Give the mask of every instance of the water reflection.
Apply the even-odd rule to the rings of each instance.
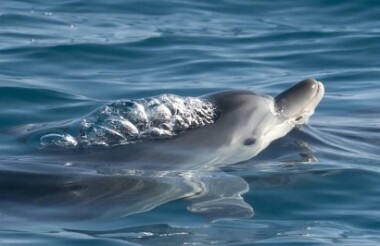
[[[253,215],[253,209],[242,199],[241,194],[248,191],[248,185],[242,178],[226,174],[222,172],[174,171],[160,171],[117,169],[107,167],[96,170],[89,170],[73,167],[50,165],[46,163],[32,163],[20,160],[2,160],[1,165],[9,168],[0,170],[0,190],[1,198],[0,203],[1,213],[13,217],[19,217],[32,219],[68,222],[98,219],[110,219],[123,217],[142,212],[148,211],[162,204],[185,197],[189,211],[202,214],[212,220],[230,217],[234,218],[249,217]],[[12,169],[8,166],[18,167]]]

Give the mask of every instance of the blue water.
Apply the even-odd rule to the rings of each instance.
[[[187,210],[192,190],[179,174],[160,178],[109,171],[107,163],[97,169],[103,174],[95,176],[85,168],[52,165],[41,158],[38,151],[26,154],[28,143],[20,141],[13,134],[1,134],[0,142],[0,245],[245,245],[256,244],[287,245],[316,245],[329,244],[354,245],[378,245],[380,241],[380,79],[380,0],[342,1],[313,0],[301,1],[228,1],[88,1],[80,0],[48,1],[2,0],[0,8],[0,127],[2,131],[21,125],[72,119],[85,115],[100,106],[118,99],[139,98],[171,93],[183,96],[195,96],[226,89],[249,89],[275,95],[304,78],[313,77],[323,82],[326,88],[326,95],[308,125],[275,142],[257,157],[204,175],[203,179],[227,188],[247,181],[250,190],[242,195],[244,200],[254,211],[254,217],[234,216],[230,209],[218,214],[218,221]]]

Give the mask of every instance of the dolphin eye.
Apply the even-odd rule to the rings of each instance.
[[[302,119],[302,116],[300,116],[295,119],[297,121],[298,121]]]
[[[252,145],[256,143],[256,139],[254,138],[248,138],[246,139],[245,139],[243,144],[246,146],[248,146]]]

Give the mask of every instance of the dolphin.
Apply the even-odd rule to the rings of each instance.
[[[188,126],[177,133],[159,129],[164,133],[162,138],[156,128],[152,129],[143,137],[134,141],[105,146],[92,143],[88,146],[78,146],[78,140],[82,137],[79,132],[88,130],[79,129],[83,123],[90,124],[88,119],[93,117],[104,118],[100,123],[98,119],[91,123],[100,125],[96,132],[101,138],[92,137],[88,142],[113,142],[117,139],[132,135],[134,130],[138,131],[130,119],[127,125],[116,118],[114,114],[103,116],[104,111],[110,110],[109,104],[97,110],[86,117],[62,122],[31,125],[13,129],[22,141],[37,140],[39,148],[42,152],[61,157],[65,161],[76,162],[92,160],[91,163],[110,163],[137,169],[190,169],[202,167],[204,169],[228,165],[247,160],[257,155],[273,141],[284,136],[296,126],[307,122],[324,95],[324,87],[322,83],[313,79],[306,79],[274,97],[247,90],[231,90],[204,95],[201,99],[212,104],[214,112],[210,113],[202,123],[194,127]],[[120,107],[127,107],[124,102],[113,107],[118,107],[115,113],[120,114]],[[118,128],[113,125],[125,124]],[[206,107],[200,104],[193,107]],[[93,130],[86,135],[93,134]],[[142,118],[147,116],[138,116]]]
[[[115,197],[120,201],[123,195],[135,197],[125,212],[122,208],[124,216],[149,210],[161,204],[180,198],[187,198],[190,211],[207,215],[214,219],[222,217],[248,217],[253,215],[252,209],[240,195],[248,190],[248,184],[241,178],[219,172],[218,168],[248,160],[256,156],[273,141],[284,136],[296,126],[306,123],[320,102],[324,94],[324,85],[315,79],[305,79],[274,97],[257,93],[249,90],[230,90],[205,95],[198,98],[185,98],[167,95],[162,97],[110,103],[79,119],[18,127],[11,130],[21,141],[32,144],[30,151],[25,154],[25,160],[32,159],[41,172],[52,178],[50,184],[63,194],[55,194],[52,198],[55,202],[65,200],[77,201],[81,197],[89,203],[94,203],[104,209],[105,199],[111,204]],[[114,179],[126,183],[140,184],[141,192],[136,192],[136,187],[99,196],[98,186],[107,184],[120,190],[119,182],[105,181],[117,176],[122,176],[128,179]],[[40,180],[35,168],[31,176],[30,165],[20,164],[19,158],[11,168],[19,167],[18,173],[25,173],[23,179]],[[49,190],[49,184],[44,183],[37,187]],[[212,171],[218,172],[217,179],[212,175],[204,175]],[[7,172],[0,172],[0,176],[9,177]],[[66,190],[59,189],[63,185],[70,188]],[[152,199],[152,186],[156,196]],[[223,183],[224,179],[229,180],[228,184]],[[174,192],[168,192],[169,187]]]

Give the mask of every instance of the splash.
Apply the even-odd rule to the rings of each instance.
[[[192,97],[183,97],[167,94],[156,97],[133,100],[121,100],[105,105],[82,119],[79,128],[79,134],[76,138],[67,133],[63,134],[47,134],[41,137],[41,147],[73,147],[80,146],[84,147],[99,146],[110,146],[127,144],[146,139],[159,139],[173,137],[188,129],[200,127],[214,122],[217,110],[214,104],[208,100]]]

